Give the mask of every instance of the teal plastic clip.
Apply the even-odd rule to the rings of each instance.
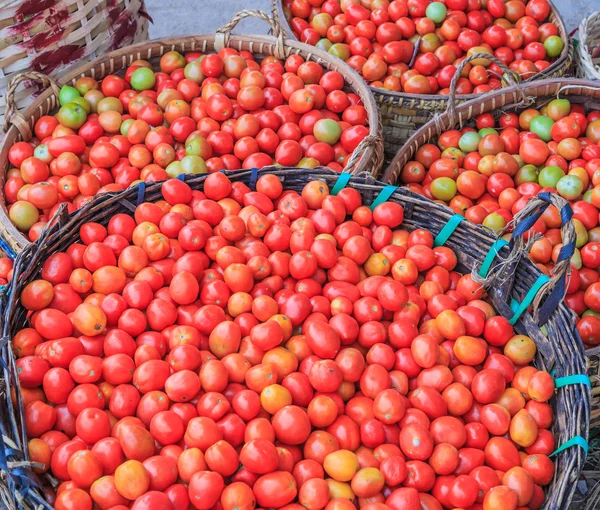
[[[560,388],[568,385],[581,384],[591,387],[591,382],[589,377],[585,374],[577,374],[558,378],[555,379],[555,387]]]
[[[386,185],[382,190],[377,197],[373,202],[370,207],[371,210],[373,210],[379,205],[387,201],[398,188],[398,186]]]
[[[334,186],[331,190],[330,194],[333,195],[337,195],[341,190],[345,188],[352,177],[352,173],[341,173],[338,178]]]
[[[454,232],[460,223],[466,219],[463,215],[455,214],[450,218],[446,224],[434,239],[434,247],[443,246]]]
[[[587,454],[589,449],[589,445],[587,441],[581,436],[576,436],[566,442],[549,455],[550,458],[569,448],[574,446],[578,446],[582,448],[587,456]]]
[[[503,247],[510,243],[503,239],[498,239],[490,248],[482,264],[478,273],[480,277],[485,278],[488,274],[492,264],[495,258]]]
[[[516,323],[522,314],[529,306],[542,286],[549,281],[549,277],[543,274],[538,277],[532,287],[525,296],[523,300],[520,304],[514,299],[511,303],[511,308],[514,313],[513,317],[508,321],[512,325],[516,324]]]

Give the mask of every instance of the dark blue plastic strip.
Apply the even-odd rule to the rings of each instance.
[[[136,205],[140,205],[144,200],[146,187],[146,183],[141,181],[138,185],[137,200]]]
[[[258,168],[252,168],[251,171],[249,182],[249,188],[254,191],[256,187],[256,183],[258,178]]]

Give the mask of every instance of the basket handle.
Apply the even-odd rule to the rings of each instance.
[[[514,228],[512,236],[511,243],[519,242],[525,248],[528,244],[526,239],[522,239],[525,235],[551,204],[556,207],[561,217],[561,234],[563,245],[560,251],[555,265],[548,280],[544,284],[540,282],[540,286],[532,302],[534,318],[540,325],[544,325],[563,299],[566,292],[567,278],[570,274],[571,258],[575,250],[576,234],[573,219],[573,211],[568,201],[555,193],[543,192],[530,199],[525,207],[515,215],[513,219],[501,233],[506,233],[510,228]]]
[[[383,152],[383,141],[381,137],[376,135],[371,135],[369,134],[359,143],[352,153],[346,166],[343,171],[347,173],[355,173],[355,169],[363,156],[368,158],[373,157],[373,167],[379,168],[382,163],[380,156]]]
[[[274,55],[281,60],[285,58],[284,44],[285,42],[285,36],[281,27],[279,19],[276,15],[271,16],[266,12],[261,10],[245,9],[233,16],[228,23],[217,29],[215,33],[215,49],[218,51],[223,48],[228,47],[231,33],[237,24],[242,20],[249,17],[259,19],[268,23],[271,29],[272,33],[276,40]]]
[[[492,55],[481,53],[474,53],[463,60],[458,66],[452,78],[449,89],[449,93],[447,97],[448,103],[446,112],[449,116],[450,126],[455,126],[458,120],[458,116],[456,112],[456,88],[460,77],[465,67],[471,62],[476,59],[485,59],[490,60],[496,64],[504,71],[505,75],[500,78],[517,89],[523,100],[525,100],[525,95],[520,86],[520,75],[507,67],[503,61]]]
[[[16,127],[25,141],[31,140],[33,134],[26,120],[18,110],[15,98],[16,92],[20,84],[29,81],[38,82],[44,91],[50,86],[57,98],[60,92],[60,87],[52,78],[42,73],[35,71],[28,71],[14,75],[9,81],[6,91],[6,100],[5,116],[3,128],[4,132],[8,131],[11,124]]]

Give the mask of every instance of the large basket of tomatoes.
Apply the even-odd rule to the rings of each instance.
[[[143,41],[148,38],[148,15],[144,12],[143,0],[82,0],[44,1],[8,0],[3,2],[0,14],[0,115],[0,122],[4,117],[6,105],[5,100],[10,79],[17,74],[25,72],[41,72],[57,78],[65,74],[73,64],[91,61],[112,50]],[[26,76],[22,87],[15,98],[18,107],[23,108],[32,103],[40,89],[40,83],[34,78]]]
[[[17,257],[3,326],[6,391],[2,394],[3,432],[12,445],[5,458],[15,469],[11,487],[37,508],[123,508],[198,509],[281,508],[296,502],[306,508],[405,510],[482,507],[487,510],[567,509],[585,458],[590,394],[586,385],[564,382],[586,371],[582,347],[570,309],[556,300],[552,288],[564,283],[564,273],[539,290],[540,272],[523,250],[522,236],[550,202],[564,212],[564,244],[574,243],[575,233],[567,202],[559,196],[541,195],[516,217],[512,242],[503,244],[489,231],[468,222],[457,223],[452,211],[412,192],[365,178],[326,169],[270,168],[198,175],[135,187],[119,194],[103,194],[72,215],[62,228],[55,223]],[[526,310],[532,301],[535,310],[553,307],[542,328],[535,313]]]
[[[275,163],[303,167],[325,165],[338,171],[377,174],[382,163],[381,123],[377,107],[367,85],[356,73],[333,56],[284,37],[270,16],[260,11],[243,11],[213,35],[161,39],[118,50],[75,70],[63,79],[62,88],[50,80],[51,86],[23,113],[13,108],[6,134],[0,143],[2,198],[0,217],[6,238],[17,252],[35,237],[56,211],[60,202],[69,201],[69,211],[75,210],[99,192],[123,190],[136,180],[156,181],[187,172],[194,173],[267,166]],[[233,28],[245,16],[257,16],[271,24],[276,37],[230,35]]]
[[[565,26],[558,11],[549,0],[510,1],[450,0],[446,2],[430,2],[426,0],[376,0],[369,2],[354,0],[273,0],[273,9],[281,19],[283,28],[303,42],[308,42],[337,56],[359,72],[371,87],[376,100],[380,105],[383,123],[386,161],[391,160],[413,133],[431,119],[433,114],[445,112],[449,85],[458,65],[464,57],[481,51],[493,54],[521,76],[524,81],[565,76],[573,60],[573,49]],[[501,87],[503,71],[494,63],[478,62],[462,71],[458,94],[460,102]]]

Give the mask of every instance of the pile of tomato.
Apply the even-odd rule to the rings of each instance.
[[[557,25],[550,20],[551,6],[547,0],[444,0],[432,2],[426,0],[284,0],[283,5],[292,30],[299,40],[312,44],[340,58],[363,76],[372,87],[413,94],[447,94],[450,83],[458,65],[467,56],[477,53],[493,54],[525,79],[545,70],[561,55],[564,46]],[[500,87],[503,71],[488,59],[478,59],[465,67],[456,89],[459,94],[483,93]]]
[[[431,232],[402,230],[403,207],[390,201],[368,208],[357,191],[347,187],[334,196],[322,181],[309,181],[301,192],[285,190],[277,177],[267,173],[258,179],[255,191],[216,172],[206,178],[202,193],[173,178],[162,185],[163,201],[139,204],[133,215],[115,214],[106,225],[90,222],[81,226],[80,241],[48,257],[38,278],[25,286],[20,296],[29,324],[12,338],[23,401],[30,457],[60,482],[55,495],[49,489],[45,495],[57,510],[240,509],[266,508],[348,510],[438,510],[455,508],[492,510],[541,509],[544,499],[543,487],[554,478],[551,399],[556,385],[551,375],[530,365],[537,350],[533,340],[520,334],[484,300],[484,290],[467,275],[458,274],[456,253],[446,247],[434,247]]]
[[[157,181],[184,174],[269,166],[273,164],[309,168],[321,165],[341,172],[355,148],[369,133],[367,112],[358,95],[345,91],[344,77],[337,71],[326,71],[317,63],[294,54],[283,61],[269,55],[258,64],[249,52],[226,48],[214,54],[168,52],[160,58],[159,71],[155,72],[149,62],[137,59],[128,68],[124,76],[109,75],[100,82],[88,77],[79,78],[73,86],[62,86],[59,98],[61,107],[55,116],[42,116],[34,126],[34,142],[20,142],[11,147],[8,156],[12,168],[7,171],[4,193],[11,221],[33,241],[61,203],[67,202],[70,212],[82,206],[98,193],[123,190],[140,181]]]
[[[566,304],[580,316],[578,331],[588,347],[600,344],[600,231],[599,223],[600,193],[600,112],[594,111],[587,114],[581,105],[571,103],[566,99],[555,99],[538,109],[530,108],[517,113],[506,113],[497,118],[488,112],[476,118],[476,128],[467,127],[442,133],[436,144],[425,144],[417,152],[414,160],[406,164],[400,173],[400,181],[416,192],[445,203],[472,222],[497,230],[504,228],[517,212],[525,206],[530,198],[543,191],[556,193],[571,202],[577,238],[575,253],[571,259],[572,271],[565,299]],[[533,227],[532,232],[544,236],[532,245],[530,258],[547,274],[551,271],[562,246],[560,213],[551,205]]]

